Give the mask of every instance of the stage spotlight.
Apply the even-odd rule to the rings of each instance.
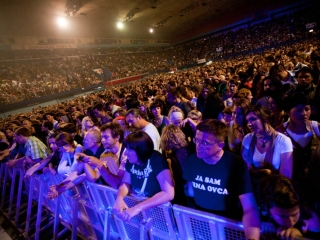
[[[68,22],[66,18],[62,17],[58,17],[57,20],[58,25],[61,27],[66,27],[68,24]]]
[[[149,31],[151,33],[153,33],[154,30],[152,29],[154,28],[150,28]]]
[[[118,22],[117,25],[118,30],[119,29],[123,29],[124,25],[122,22]]]

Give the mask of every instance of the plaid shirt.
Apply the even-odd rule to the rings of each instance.
[[[25,155],[33,159],[33,160],[38,159],[42,159],[47,157],[50,153],[50,151],[44,143],[37,138],[32,136],[30,137],[29,137],[25,145],[26,152]]]

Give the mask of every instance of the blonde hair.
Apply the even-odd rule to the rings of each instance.
[[[169,124],[163,128],[161,136],[160,144],[162,151],[166,152],[165,151],[177,149],[187,146],[188,144],[186,140],[186,138],[184,134],[180,128],[172,124]]]
[[[93,122],[92,118],[88,116],[87,116],[83,118],[81,124],[82,125],[81,132],[81,136],[84,137],[84,136],[88,130],[86,128],[85,124],[87,120],[91,120]],[[94,126],[90,129],[94,129],[99,131],[99,128],[93,125]]]
[[[174,112],[178,112],[182,113],[183,120],[185,118],[184,113],[179,107],[173,106],[172,106],[168,114],[169,119],[170,119],[170,115]]]

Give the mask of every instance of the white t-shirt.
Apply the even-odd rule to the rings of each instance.
[[[275,140],[274,146],[274,150],[272,162],[273,167],[278,170],[280,167],[280,163],[281,159],[280,157],[282,153],[292,152],[293,150],[292,142],[291,142],[290,138],[279,132]],[[253,158],[253,163],[254,167],[259,167],[263,166],[264,161],[266,153],[260,153],[258,149],[255,147]],[[247,150],[249,150],[251,141],[253,136],[253,133],[248,133],[244,138],[242,143],[243,147]]]
[[[73,159],[72,160],[71,153],[65,152],[63,152],[60,162],[58,166],[58,173],[61,174],[69,174],[76,169],[78,165],[78,161],[73,157]]]
[[[287,132],[290,136],[293,139],[302,147],[303,147],[307,146],[312,139],[313,135],[312,130],[311,130],[305,134],[296,134],[292,132],[289,128],[286,129]],[[316,121],[311,121],[312,125],[312,129],[313,128],[315,133],[318,138],[320,137],[320,134],[318,126],[318,122]],[[287,126],[289,122],[285,122],[284,124],[283,122],[284,127],[287,127]]]
[[[147,126],[142,129],[142,131],[146,132],[150,137],[152,140],[154,144],[154,150],[160,151],[160,136],[158,131],[156,127],[151,123],[150,122]]]

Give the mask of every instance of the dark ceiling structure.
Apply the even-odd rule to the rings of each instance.
[[[285,6],[300,1],[286,0],[270,0],[266,1],[256,0],[112,0],[0,0],[0,36],[39,36],[90,37],[119,38],[142,39],[162,39],[174,41],[187,38],[193,35],[199,35],[218,28],[225,25],[250,17],[257,11],[266,11]],[[60,16],[65,17],[69,22],[69,26],[64,29],[60,29],[56,23],[56,18]],[[116,29],[116,22],[122,21],[125,26],[122,30]],[[151,27],[155,30],[152,34],[148,31]]]

